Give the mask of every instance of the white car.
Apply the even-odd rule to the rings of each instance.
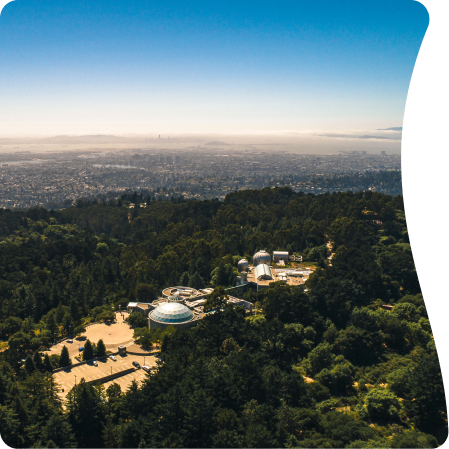
[[[111,355],[110,354],[109,358],[114,361],[116,361],[117,360],[115,356]]]
[[[143,365],[142,368],[143,369],[146,371],[150,371],[151,368],[149,366],[145,365]]]
[[[73,343],[73,340],[71,339],[66,340],[67,343]]]
[[[93,361],[93,365],[95,366],[99,366],[98,365],[97,361]]]

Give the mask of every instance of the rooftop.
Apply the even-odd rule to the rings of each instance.
[[[161,304],[155,309],[150,313],[150,318],[156,321],[167,323],[181,323],[190,321],[194,318],[194,314],[189,308],[182,304],[173,302],[166,302]]]
[[[137,303],[136,307],[139,307],[143,309],[147,309],[150,308],[150,304],[148,303]]]

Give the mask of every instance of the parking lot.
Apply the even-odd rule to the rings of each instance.
[[[127,354],[123,356],[116,355],[116,362],[109,358],[97,361],[98,366],[93,365],[91,362],[72,368],[65,369],[54,374],[55,380],[63,391],[60,392],[60,396],[64,399],[70,390],[75,384],[75,379],[78,384],[83,377],[87,381],[93,381],[109,375],[117,373],[133,367],[132,362],[137,361],[141,366],[145,364],[151,367],[155,366],[157,358],[154,356],[144,356]],[[146,378],[146,371],[141,368],[133,372],[115,379],[104,384],[106,388],[114,382],[120,385],[123,392],[127,389],[133,380],[141,381]]]
[[[86,339],[88,339],[93,343],[97,343],[99,339],[102,339],[106,346],[106,349],[113,352],[117,351],[118,345],[129,345],[133,343],[133,331],[125,321],[124,321],[128,315],[125,311],[121,313],[116,312],[116,321],[112,323],[96,323],[86,328],[86,332],[76,339],[74,338],[71,344],[66,340],[51,347],[49,351],[44,351],[44,353],[53,354],[60,354],[63,346],[67,347],[73,364],[77,362],[74,357],[79,354],[79,348],[84,346]]]

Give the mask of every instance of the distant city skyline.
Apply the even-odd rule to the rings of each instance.
[[[182,2],[67,1],[63,2],[20,0],[6,5],[0,17],[0,135],[115,134],[183,134],[188,133],[261,134],[312,131],[332,134],[376,130],[401,127],[408,87],[418,52],[428,24],[428,15],[423,5],[412,0],[393,0],[290,2],[230,2],[215,4],[200,1]]]

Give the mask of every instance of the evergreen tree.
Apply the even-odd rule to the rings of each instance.
[[[71,360],[69,354],[68,348],[64,345],[61,351],[59,363],[60,368],[61,367],[66,367],[71,365]]]
[[[106,356],[106,348],[104,343],[102,339],[100,339],[97,344],[96,347],[96,357],[102,357]]]
[[[189,274],[188,272],[184,272],[181,276],[178,282],[178,285],[181,286],[188,286],[189,282]]]
[[[42,441],[48,441],[47,447],[62,448],[73,448],[77,446],[74,438],[73,431],[67,420],[67,415],[63,415],[58,412],[55,412],[50,416],[42,430]],[[54,445],[50,446],[50,441]]]
[[[28,375],[32,373],[36,368],[32,357],[30,356],[32,355],[27,355],[26,359],[25,360],[24,369],[25,371]]]
[[[191,277],[190,277],[188,286],[193,288],[196,289],[201,289],[205,287],[205,284],[203,279],[198,272],[197,270]]]
[[[94,349],[92,344],[89,339],[87,339],[84,345],[83,354],[83,359],[84,361],[93,359],[94,357]]]
[[[78,304],[75,299],[72,299],[70,303],[70,314],[72,318],[75,322],[79,320],[80,318],[79,308]],[[73,326],[72,328],[72,333],[73,331]]]
[[[53,369],[50,361],[49,356],[48,354],[45,354],[43,365],[45,370],[49,372],[51,372]]]
[[[40,371],[44,369],[44,367],[41,355],[39,351],[37,349],[34,354],[34,361],[36,369]]]
[[[67,397],[67,407],[69,422],[72,427],[79,447],[104,447],[102,437],[103,426],[105,423],[105,413],[103,401],[98,390],[93,386],[86,383],[83,378],[78,385],[70,391]]]

